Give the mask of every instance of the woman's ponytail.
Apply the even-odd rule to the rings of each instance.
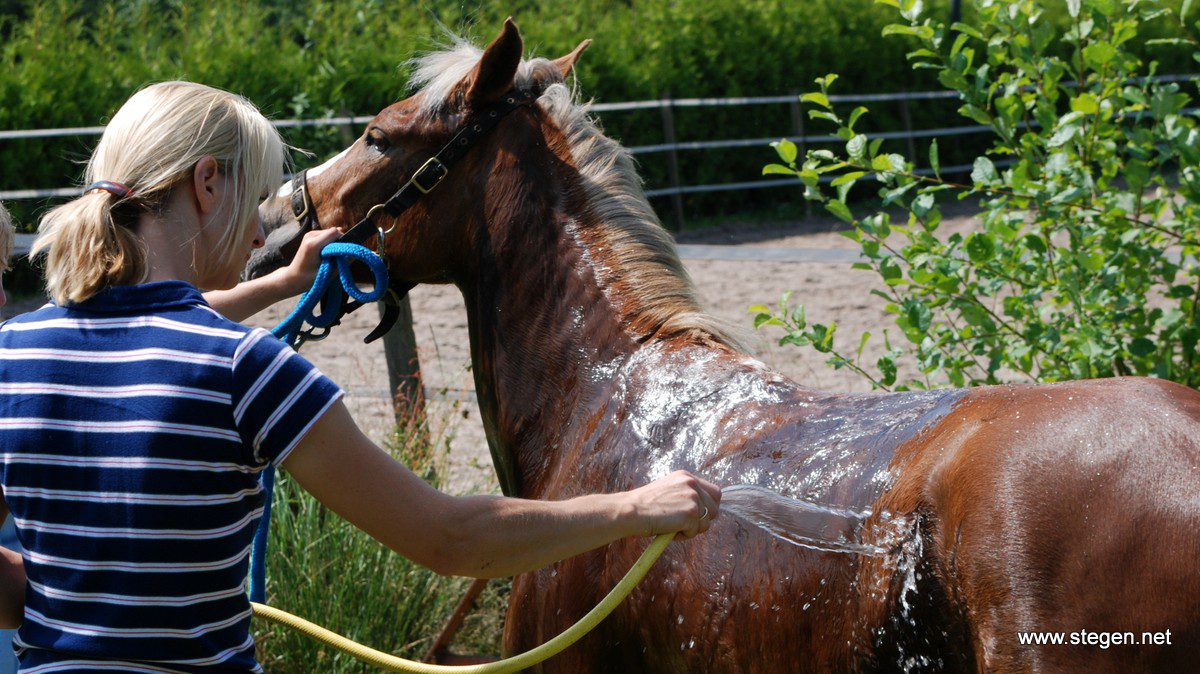
[[[41,219],[38,236],[31,249],[31,255],[46,253],[45,270],[47,292],[58,305],[84,302],[109,285],[126,285],[144,282],[148,275],[145,245],[132,229],[134,222],[120,222],[114,215],[114,208],[124,211],[129,210],[129,199],[121,200],[106,191],[94,190],[49,211]]]

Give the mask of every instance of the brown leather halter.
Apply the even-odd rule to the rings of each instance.
[[[376,251],[386,260],[385,251],[386,237],[394,226],[385,229],[375,222],[381,212],[394,219],[399,217],[438,185],[449,173],[454,164],[462,158],[476,142],[491,130],[506,116],[518,108],[532,104],[536,97],[530,92],[513,89],[492,104],[467,118],[454,135],[436,154],[424,162],[404,184],[386,201],[373,205],[362,219],[337,241],[362,245],[373,236],[378,236]],[[309,230],[320,229],[316,208],[307,184],[307,168],[295,174],[292,180],[291,209],[298,222],[301,236]],[[384,308],[380,322],[364,339],[364,343],[370,343],[388,332],[399,316],[399,303],[415,284],[406,282],[390,283],[388,292],[383,300]],[[330,328],[312,329],[303,334],[304,341],[319,341],[328,335]],[[362,306],[362,302],[350,301],[344,305],[341,316],[332,325],[340,324],[340,318]]]

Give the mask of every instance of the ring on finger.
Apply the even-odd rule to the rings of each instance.
[[[705,505],[704,508],[700,518],[702,520],[707,519],[707,518],[709,514],[709,508]]]

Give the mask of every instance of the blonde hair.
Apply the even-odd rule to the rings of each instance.
[[[132,189],[124,198],[102,190],[94,190],[44,214],[30,254],[46,253],[46,285],[49,296],[59,305],[86,301],[107,286],[143,283],[148,278],[147,250],[135,230],[140,213],[162,213],[175,187],[188,182],[196,163],[207,154],[213,156],[231,181],[235,220],[222,235],[212,259],[227,260],[244,239],[263,190],[275,188],[282,180],[285,146],[278,133],[254,105],[241,96],[201,84],[177,81],[149,85],[132,96],[113,116],[87,164],[84,185],[103,180],[121,183]]]
[[[0,202],[0,271],[7,270],[12,251],[15,235],[15,233],[10,215],[5,208],[2,202]]]

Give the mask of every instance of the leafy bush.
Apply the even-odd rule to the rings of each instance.
[[[960,114],[994,131],[992,149],[976,159],[968,185],[942,177],[936,141],[930,148],[927,170],[918,170],[914,159],[881,151],[881,141],[857,130],[865,108],[841,115],[827,101],[835,76],[818,78],[819,91],[805,95],[813,117],[832,122],[846,143],[841,151],[815,150],[800,158],[789,142],[775,144],[781,161],[763,172],[797,174],[812,199],[852,226],[845,234],[860,244],[865,261],[855,266],[877,271],[883,286],[872,292],[886,299],[903,342],[885,344],[886,352],[873,366],[860,361],[868,333],[859,337],[857,354],[843,350],[834,339],[836,324],[807,324],[802,307],[757,307],[756,324],[783,327],[785,341],[830,353],[833,367],[850,367],[883,389],[897,384],[897,362],[910,363],[921,375],[903,380],[899,387],[988,384],[1014,380],[1049,381],[1130,374],[1163,377],[1194,387],[1200,384],[1197,313],[1200,284],[1200,127],[1191,94],[1196,85],[1152,80],[1158,67],[1130,50],[1146,26],[1169,21],[1183,25],[1182,37],[1153,42],[1199,60],[1190,0],[1177,12],[1153,1],[1067,0],[1070,22],[1064,31],[1042,19],[1040,6],[1030,0],[981,0],[975,22],[950,26],[923,14],[919,0],[881,0],[896,7],[906,22],[887,26],[882,32],[916,43],[908,59],[960,95]],[[940,202],[969,195],[981,197],[980,229],[967,235],[939,236]],[[852,186],[874,178],[883,206],[900,206],[907,217],[897,222],[885,209],[859,218],[847,198]]]

